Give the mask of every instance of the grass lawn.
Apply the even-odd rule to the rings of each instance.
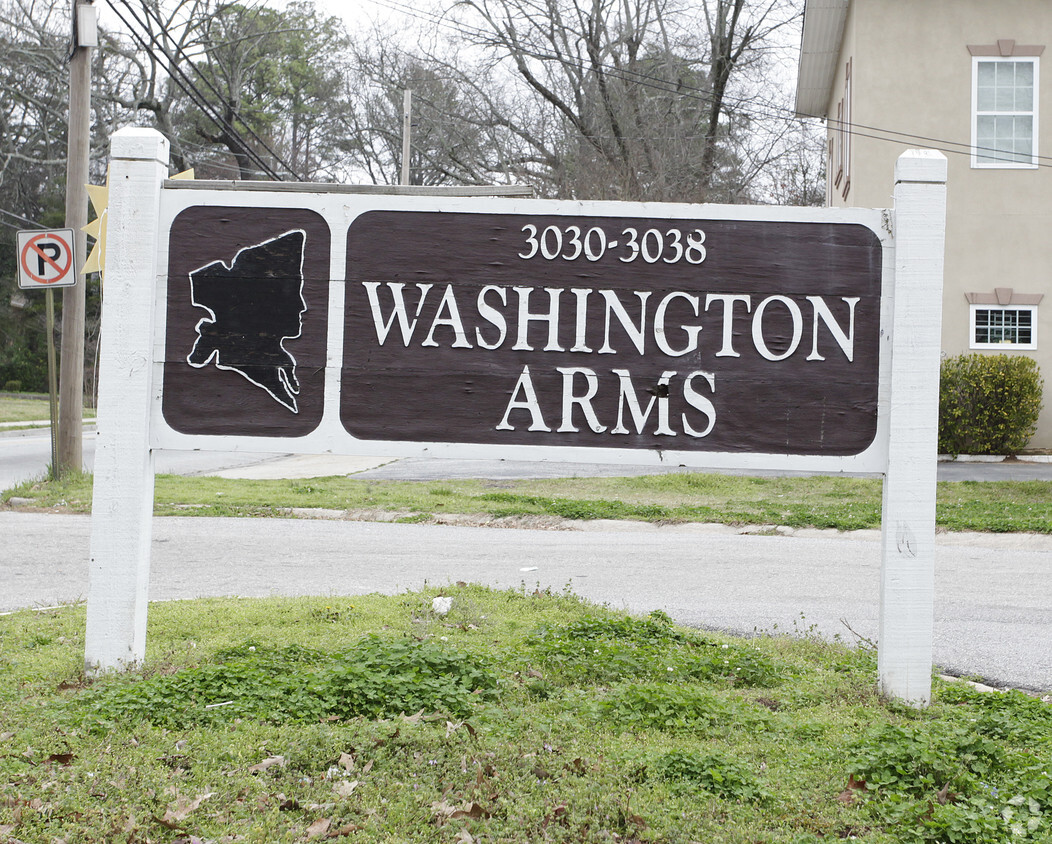
[[[0,840],[14,842],[451,842],[622,842],[811,844],[847,839],[871,842],[1048,842],[1052,833],[1052,705],[1018,692],[990,693],[936,679],[933,706],[919,712],[876,696],[874,652],[803,636],[736,639],[676,627],[661,613],[634,619],[565,594],[460,585],[392,596],[174,602],[152,606],[147,664],[133,674],[87,683],[82,673],[83,606],[0,616]],[[442,593],[453,599],[448,614],[435,614],[432,599]]]
[[[759,478],[697,473],[685,473],[639,477],[488,481],[470,480],[415,482],[357,480],[349,477],[257,481],[159,475],[156,480],[155,511],[158,515],[285,516],[315,509],[347,511],[348,517],[423,522],[464,514],[482,519],[512,520],[536,516],[560,519],[629,519],[656,522],[717,522],[740,525],[778,525],[851,530],[880,527],[881,485],[877,480],[836,477]],[[1011,531],[1052,532],[1052,482],[946,482],[938,484],[937,525],[955,531]],[[91,477],[84,474],[55,482],[28,482],[0,495],[0,505],[14,496],[31,500],[36,506],[85,513],[91,511]]]
[[[47,398],[31,397],[18,397],[8,394],[0,397],[0,423],[14,423],[36,421],[47,421],[50,417],[49,402]],[[85,418],[94,418],[96,411],[92,408],[85,408],[84,413]]]

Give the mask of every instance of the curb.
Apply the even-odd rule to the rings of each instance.
[[[1009,461],[1015,461],[1029,463],[1052,463],[1052,454],[1028,454],[1006,455],[955,455],[941,454],[937,456],[939,462],[984,463],[999,463]]]

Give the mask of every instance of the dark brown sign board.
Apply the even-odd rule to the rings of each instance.
[[[348,231],[341,421],[359,439],[459,442],[845,455],[859,453],[872,443],[876,429],[882,247],[869,228],[831,224],[377,211],[357,217]]]
[[[196,206],[179,213],[170,228],[166,302],[163,414],[170,427],[182,433],[229,436],[300,436],[315,430],[322,419],[330,278],[330,229],[317,212],[300,208],[243,208]]]
[[[344,282],[338,406],[343,431],[362,442],[445,443],[844,456],[861,453],[873,443],[877,428],[882,248],[872,229],[857,223],[374,210],[359,214],[343,232],[333,231],[318,213],[300,208],[242,208],[197,206],[181,212],[170,227],[163,401],[164,420],[179,433],[236,436],[303,436],[316,430],[323,416],[330,277],[342,271]],[[329,271],[330,238],[346,237],[346,265]]]

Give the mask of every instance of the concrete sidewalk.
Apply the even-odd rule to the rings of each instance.
[[[258,462],[217,470],[205,469],[191,473],[237,479],[276,479],[352,475],[359,478],[413,481],[478,478],[494,480],[581,477],[611,477],[691,472],[744,474],[734,470],[696,469],[673,465],[660,466],[503,460],[376,457],[360,456],[287,454],[266,456]],[[1009,458],[997,461],[974,460],[940,461],[937,467],[938,481],[1052,481],[1052,464],[1041,455],[1028,459]],[[748,474],[758,476],[804,476],[816,474],[808,472],[751,470]]]

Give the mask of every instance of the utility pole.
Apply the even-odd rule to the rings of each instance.
[[[410,171],[411,143],[411,113],[412,91],[406,88],[403,97],[403,113],[402,146],[401,185],[409,185],[411,176]]]
[[[72,36],[69,60],[70,75],[67,153],[65,225],[75,231],[74,251],[80,261],[86,260],[86,236],[81,230],[87,223],[88,197],[86,187],[89,177],[91,61],[92,47],[97,45],[96,11],[91,0],[71,0]],[[81,274],[76,284],[63,290],[62,335],[60,362],[57,466],[53,467],[52,476],[59,477],[83,469],[83,448],[82,444],[86,291],[85,277]]]

